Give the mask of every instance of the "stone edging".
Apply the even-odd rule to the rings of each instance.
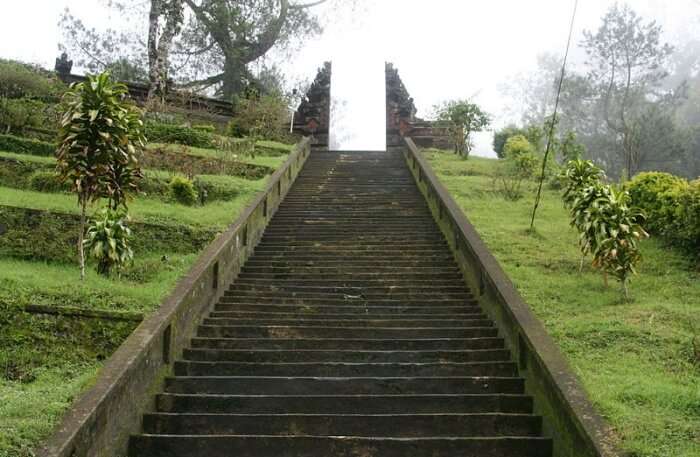
[[[534,397],[535,413],[544,416],[543,432],[553,438],[554,444],[553,456],[611,457],[620,455],[616,445],[616,438],[610,427],[595,409],[555,343],[532,312],[460,208],[436,176],[428,163],[410,138],[405,138],[404,154],[418,186],[428,203],[435,219],[443,232],[463,273],[467,284],[479,300],[486,313],[496,322],[500,332],[518,362],[521,376],[526,379],[526,392]]]
[[[187,274],[179,280],[175,288],[155,312],[146,318],[107,361],[101,370],[94,384],[75,401],[49,439],[37,450],[36,455],[43,457],[108,457],[126,455],[129,436],[140,431],[143,413],[154,409],[156,392],[162,391],[164,377],[172,373],[172,362],[180,356],[205,313],[214,305],[237,275],[259,241],[267,224],[295,180],[310,153],[310,138],[304,138],[290,155],[284,165],[271,176],[266,187],[227,230],[210,243]]]

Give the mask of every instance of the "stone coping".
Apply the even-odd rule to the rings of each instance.
[[[463,212],[432,170],[427,161],[410,138],[404,138],[405,145],[404,154],[418,186],[426,199],[436,221],[445,235],[459,265],[468,286],[479,299],[484,311],[497,323],[499,330],[518,362],[521,375],[526,379],[526,392],[534,397],[535,413],[544,416],[544,433],[552,437],[554,442],[554,457],[584,456],[608,457],[619,456],[616,437],[609,426],[596,410],[556,344],[532,312]]]
[[[188,273],[180,279],[174,289],[155,312],[145,319],[105,363],[92,387],[80,395],[63,417],[50,438],[36,450],[36,455],[48,457],[83,457],[126,456],[129,436],[141,430],[142,417],[145,412],[154,410],[155,394],[162,390],[163,379],[172,372],[172,362],[181,355],[204,315],[209,311],[235,278],[259,241],[268,222],[292,185],[310,153],[310,139],[305,137],[295,148],[286,161],[270,178],[266,187],[227,229],[208,245]]]

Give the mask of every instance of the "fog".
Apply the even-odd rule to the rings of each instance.
[[[266,57],[267,63],[278,62],[290,82],[312,78],[324,60],[338,61],[337,71],[347,71],[348,75],[339,76],[340,80],[363,74],[371,61],[386,60],[394,63],[416,104],[419,116],[429,117],[433,105],[449,99],[470,97],[493,115],[495,128],[518,119],[520,107],[511,96],[504,94],[505,87],[535,68],[538,54],[546,52],[563,55],[574,0],[537,0],[526,2],[518,0],[463,1],[445,0],[359,0],[357,10],[349,16],[344,9],[342,16],[327,7],[323,13],[325,30],[322,36],[306,41],[291,58],[272,55]],[[0,57],[36,62],[52,68],[60,36],[56,23],[63,8],[68,7],[88,24],[99,29],[123,25],[98,0],[26,0],[22,2],[4,2],[0,19]],[[664,27],[666,40],[677,46],[699,38],[700,2],[692,0],[629,0],[629,4],[644,17],[657,19]],[[612,0],[582,0],[575,23],[572,56],[572,69],[582,64],[584,56],[578,46],[584,29],[595,29]],[[491,133],[483,133],[477,137],[476,154],[490,155]],[[379,94],[364,84],[354,84],[353,91],[345,95],[348,100],[359,99],[368,94]],[[129,17],[129,27],[145,26],[146,17]],[[350,59],[354,65],[342,65]]]

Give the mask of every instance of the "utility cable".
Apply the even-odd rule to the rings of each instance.
[[[553,114],[549,128],[547,144],[542,164],[542,168],[535,203],[533,209],[531,221],[530,230],[534,230],[534,223],[538,207],[541,200],[541,194],[546,171],[547,162],[551,147],[553,137],[557,122],[557,115],[561,92],[565,75],[566,66],[570,48],[576,14],[578,6],[578,0],[575,0],[573,12],[571,20],[568,39],[560,76]]]

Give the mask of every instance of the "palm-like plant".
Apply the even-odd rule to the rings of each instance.
[[[127,224],[128,216],[123,212],[106,209],[101,212],[101,218],[96,220],[87,230],[87,237],[84,241],[84,246],[98,262],[97,272],[103,275],[108,275],[114,266],[120,269],[132,262],[133,258],[133,252],[128,242],[131,235],[131,231]]]
[[[108,199],[110,208],[125,207],[128,194],[137,190],[137,180],[142,176],[138,164],[138,155],[145,145],[144,130],[140,111],[125,99],[128,93],[125,85],[112,82],[108,72],[94,77],[89,77],[86,82],[72,85],[63,98],[64,113],[60,123],[59,146],[56,153],[58,170],[62,180],[69,181],[78,198],[78,203],[81,209],[78,249],[81,277],[84,278],[85,262],[83,245],[87,204],[104,197]]]

